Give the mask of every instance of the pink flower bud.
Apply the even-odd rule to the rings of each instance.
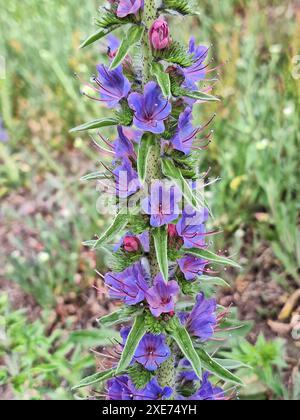
[[[150,30],[149,35],[150,41],[153,48],[157,50],[161,50],[164,49],[169,46],[171,41],[170,38],[170,33],[168,23],[162,18],[158,18],[153,24]]]
[[[176,227],[177,226],[173,224],[169,224],[168,227],[168,234],[170,238],[176,238],[178,235]]]
[[[125,236],[123,243],[123,247],[125,251],[130,253],[133,252],[137,252],[140,248],[140,242],[138,238],[134,237],[127,236],[126,238]]]

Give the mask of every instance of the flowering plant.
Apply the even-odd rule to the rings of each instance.
[[[210,141],[211,133],[207,131],[210,123],[194,125],[192,113],[194,106],[219,99],[211,95],[212,86],[199,87],[213,71],[206,62],[210,48],[197,44],[192,37],[188,49],[172,39],[166,16],[175,12],[182,15],[194,14],[188,0],[164,0],[158,8],[154,0],[115,0],[105,9],[98,23],[100,30],[84,42],[83,47],[98,41],[116,29],[127,25],[128,29],[121,42],[109,36],[108,65],[97,65],[98,75],[93,78],[95,99],[114,111],[113,116],[92,121],[75,128],[72,132],[117,127],[117,139],[112,142],[99,135],[103,143],[99,148],[113,155],[112,168],[103,163],[106,172],[92,174],[85,179],[108,178],[113,180],[118,211],[113,223],[101,237],[87,243],[95,249],[108,245],[116,235],[124,232],[111,257],[111,270],[103,278],[109,297],[123,303],[123,307],[99,320],[101,325],[130,324],[121,329],[122,340],[109,356],[109,366],[91,377],[84,379],[76,388],[102,383],[106,384],[105,397],[111,400],[140,400],[175,399],[216,400],[225,398],[225,390],[210,379],[218,378],[225,383],[241,384],[240,380],[220,361],[209,355],[209,343],[223,326],[227,311],[217,306],[215,298],[208,296],[206,285],[224,285],[224,281],[214,276],[209,263],[239,266],[233,261],[208,249],[207,237],[217,232],[207,231],[206,224],[210,213],[203,192],[204,177],[199,173],[199,156]],[[133,198],[140,203],[139,207],[129,206]]]

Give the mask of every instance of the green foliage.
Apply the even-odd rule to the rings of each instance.
[[[112,252],[108,254],[107,263],[111,270],[115,272],[120,272],[124,271],[124,270],[140,260],[142,256],[142,254],[138,253],[127,253],[121,250],[116,251],[118,252]]]
[[[112,223],[108,229],[104,232],[100,238],[94,241],[93,245],[93,249],[95,249],[100,248],[123,230],[127,226],[129,218],[129,215],[124,213],[120,212],[115,217]]]
[[[175,41],[167,48],[163,50],[159,50],[155,51],[154,55],[157,60],[179,65],[183,67],[188,67],[192,65],[193,63],[193,56],[187,52],[187,50],[183,45],[178,42]]]
[[[237,268],[241,268],[238,264],[230,259],[227,258],[220,255],[215,254],[212,252],[206,249],[192,248],[188,249],[183,249],[182,252],[183,254],[187,254],[207,260],[215,263],[229,266]]]
[[[166,225],[152,230],[152,235],[153,235],[156,254],[156,257],[159,265],[160,271],[162,274],[165,281],[166,282],[168,282],[169,269],[168,254],[168,237]]]
[[[137,390],[138,389],[144,389],[148,383],[149,383],[152,378],[152,373],[144,368],[143,366],[137,363],[136,362],[133,366],[129,367],[128,372],[133,383]]]
[[[189,0],[164,0],[163,3],[163,9],[167,10],[173,10],[182,15],[194,15],[198,14],[195,10],[198,6],[193,2]]]
[[[0,328],[1,332],[0,351],[0,358],[6,362],[0,366],[0,389],[11,394],[17,399],[71,399],[70,389],[82,376],[84,372],[93,368],[94,364],[94,358],[86,353],[87,348],[81,343],[74,342],[71,336],[65,331],[57,328],[53,333],[47,334],[47,321],[49,313],[43,313],[40,319],[30,323],[24,311],[12,311],[8,302],[7,294],[0,294]],[[101,345],[101,338],[97,343]]]
[[[103,119],[99,119],[88,122],[74,128],[70,130],[70,133],[72,133],[84,131],[93,130],[100,128],[114,126],[119,124],[118,120],[114,118],[101,118]]]
[[[283,339],[266,340],[262,334],[258,338],[255,345],[250,344],[244,339],[240,339],[230,352],[221,352],[222,356],[240,360],[247,365],[252,367],[253,371],[246,370],[242,370],[239,372],[240,376],[246,375],[245,377],[253,375],[254,372],[259,380],[278,397],[283,398],[285,395],[284,387],[281,378],[282,369],[286,368],[285,355],[285,343]],[[251,384],[243,391],[243,395],[252,394],[256,391],[251,388],[256,385],[255,382],[252,386]]]
[[[146,313],[145,311],[145,320],[144,320],[146,328],[148,332],[154,334],[154,335],[158,335],[165,332],[165,323],[158,319],[154,317],[153,316],[148,310]]]
[[[151,69],[154,76],[155,76],[164,96],[167,98],[169,98],[171,94],[171,85],[169,75],[170,74],[166,73],[163,67],[160,63],[153,63]]]
[[[154,136],[148,133],[145,133],[142,138],[139,146],[138,153],[137,166],[139,178],[143,184],[145,182],[147,171],[147,167],[149,154],[151,151],[151,149],[155,140]]]
[[[118,67],[129,53],[130,49],[140,42],[145,30],[145,28],[141,26],[134,25],[127,31],[126,35],[122,40],[120,47],[119,47],[116,55],[111,64],[110,69],[111,70],[112,70]]]

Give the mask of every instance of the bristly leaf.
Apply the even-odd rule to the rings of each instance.
[[[238,385],[243,385],[243,381],[224,367],[222,366],[215,360],[202,348],[197,348],[196,351],[205,369],[207,370],[218,377],[226,381],[228,381]]]
[[[163,50],[159,50],[155,51],[155,58],[159,60],[163,60],[170,63],[177,64],[183,67],[187,67],[192,66],[193,62],[193,55],[188,52],[185,47],[178,42],[173,42],[170,47]]]
[[[220,99],[212,95],[208,94],[204,92],[198,91],[193,91],[185,89],[179,88],[181,89],[177,90],[177,94],[176,96],[184,96],[189,98],[194,99],[201,101],[209,102],[216,101],[220,101]]]
[[[80,46],[81,49],[86,47],[92,44],[101,39],[110,33],[113,30],[102,29],[102,28],[87,38]]]
[[[168,236],[166,226],[162,226],[153,230],[152,232],[154,240],[156,255],[160,270],[162,274],[165,281],[166,282],[168,282],[168,275],[169,271],[168,260]]]
[[[127,225],[130,218],[130,214],[123,214],[121,211],[115,218],[113,222],[109,228],[106,231],[98,240],[96,240],[93,247],[94,249],[99,248],[104,244],[106,243],[116,235],[122,231]]]
[[[148,133],[145,133],[142,138],[139,146],[137,164],[138,174],[142,184],[144,184],[146,177],[147,169],[148,157],[155,140],[155,138],[152,134]]]
[[[183,249],[182,252],[183,254],[187,254],[206,260],[216,263],[224,265],[226,265],[237,268],[241,268],[241,266],[234,261],[225,257],[216,254],[206,249],[193,248],[189,249]]]
[[[103,382],[114,377],[116,373],[116,368],[111,368],[113,369],[106,370],[95,374],[85,378],[72,388],[72,391],[78,390],[78,389],[94,385],[100,382]]]
[[[119,125],[118,124],[118,120],[113,118],[104,118],[100,119],[94,120],[76,127],[70,130],[70,133],[80,132],[90,130],[106,127]]]
[[[128,16],[124,18],[120,18],[114,13],[104,8],[103,8],[99,10],[101,14],[100,18],[96,19],[96,25],[103,29],[109,29],[111,28],[115,29],[120,26],[135,22],[131,16]]]
[[[195,5],[192,1],[188,0],[164,0],[163,3],[163,9],[167,11],[170,10],[176,11],[178,13],[182,15],[196,15],[200,13],[196,12],[195,11]]]
[[[127,322],[131,320],[134,314],[138,314],[138,311],[142,311],[142,309],[136,309],[134,306],[133,308],[129,307],[124,307],[114,312],[102,317],[98,319],[97,320],[98,323],[103,326],[108,327],[113,325]]]
[[[80,178],[80,181],[86,181],[100,179],[108,179],[108,175],[102,172],[96,171],[95,172],[89,173],[85,175]]]
[[[196,195],[192,188],[190,184],[184,177],[180,169],[175,166],[174,162],[169,159],[162,159],[162,170],[165,176],[174,181],[178,186],[181,190],[183,195],[190,205],[192,205],[195,209],[199,209],[204,207],[208,207],[203,197],[200,198],[199,195],[200,194]]]
[[[173,318],[170,324],[170,333],[171,335],[178,345],[180,349],[186,358],[190,363],[200,380],[202,376],[201,362],[197,352],[194,347],[192,340],[189,334],[185,328],[181,324],[178,318]]]
[[[117,375],[125,370],[126,370],[133,358],[136,350],[142,338],[146,332],[146,328],[143,315],[136,316],[136,318],[133,326],[127,338],[125,346],[123,350],[122,355],[117,368]]]
[[[133,25],[128,31],[125,37],[124,37],[115,57],[112,63],[111,62],[110,70],[112,70],[118,67],[122,62],[125,58],[131,48],[132,47],[140,41],[144,33],[145,29],[143,26],[141,26]]]
[[[155,75],[155,76],[164,96],[167,98],[169,98],[171,94],[171,86],[169,74],[165,72],[163,67],[162,64],[153,62],[152,67],[151,67],[153,75]]]

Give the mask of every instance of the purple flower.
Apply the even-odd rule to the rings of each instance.
[[[169,399],[171,396],[173,392],[172,388],[168,387],[164,387],[164,388],[160,387],[158,383],[156,378],[153,378],[148,384],[144,390],[140,391],[139,392],[139,396],[135,399],[138,400],[153,400],[151,401]]]
[[[146,214],[151,215],[150,223],[152,227],[159,227],[170,223],[178,218],[180,211],[178,204],[182,198],[182,194],[180,190],[170,182],[166,182],[158,180],[152,183],[151,188],[151,197],[147,198],[142,201],[142,208]]]
[[[118,137],[116,141],[114,142],[113,146],[116,158],[122,159],[125,157],[130,158],[130,157],[136,160],[137,156],[133,145],[131,140],[126,136],[122,127],[120,126],[119,125],[117,129],[118,133]]]
[[[135,143],[139,144],[143,134],[143,132],[138,130],[135,130],[130,127],[123,127],[123,132],[126,137],[131,141]]]
[[[202,293],[197,296],[196,300],[196,304],[190,314],[186,313],[180,313],[179,316],[181,321],[185,326],[191,335],[199,338],[203,341],[206,341],[212,337],[214,333],[214,329],[217,323],[216,310],[216,303],[215,299],[205,299],[204,294]]]
[[[186,155],[190,153],[193,146],[193,142],[196,136],[202,128],[200,127],[194,128],[191,122],[192,118],[192,108],[188,107],[180,114],[178,122],[178,127],[175,135],[171,140],[174,148],[182,152]]]
[[[203,375],[201,385],[199,389],[193,396],[188,399],[193,400],[223,400],[224,398],[224,392],[221,388],[217,387],[215,387],[210,383],[209,378],[209,374],[210,373],[206,372]]]
[[[189,281],[194,280],[197,276],[201,276],[202,275],[206,265],[207,265],[207,261],[204,260],[196,257],[192,256],[189,255],[182,258],[177,261],[179,265],[181,271],[184,275],[186,280]]]
[[[205,79],[207,66],[204,63],[207,57],[209,49],[205,46],[202,45],[196,46],[195,39],[196,38],[192,37],[189,44],[189,53],[193,55],[193,62],[192,66],[182,69],[187,83],[190,86],[200,81]]]
[[[119,39],[112,35],[110,35],[107,37],[108,43],[108,55],[110,59],[113,59],[115,56],[119,48],[120,44],[120,43]]]
[[[128,376],[119,376],[121,377],[116,377],[108,381],[107,384],[108,389],[107,394],[107,400],[132,400],[134,395],[133,390],[131,386],[130,381]]]
[[[166,48],[170,45],[171,41],[170,36],[170,32],[168,24],[164,19],[160,17],[155,21],[150,29],[149,34],[149,36],[150,42],[153,48],[157,50],[161,50]]]
[[[123,74],[122,67],[121,65],[115,69],[111,71],[104,65],[97,65],[98,74],[98,78],[95,79],[96,84],[99,86],[99,90],[102,101],[106,103],[109,108],[114,108],[119,104],[120,100],[127,97],[131,89],[131,85],[127,78]]]
[[[128,98],[128,103],[130,107],[134,112],[134,123],[136,127],[144,131],[151,132],[155,134],[163,133],[165,129],[164,120],[171,114],[171,105],[167,99],[163,98],[161,90],[159,86],[155,82],[151,81],[145,85],[144,94],[135,93],[131,93]]]
[[[120,198],[126,198],[135,193],[140,189],[141,185],[137,173],[133,168],[131,161],[126,157],[123,158],[123,163],[114,170],[113,173],[116,178],[116,186],[118,194]]]
[[[115,299],[121,300],[126,304],[131,306],[141,302],[145,299],[145,294],[148,288],[148,285],[144,275],[142,267],[140,263],[137,263],[132,266],[128,268],[124,271],[120,273],[115,273],[111,272],[105,275],[105,285],[109,288],[109,292],[110,298]]]
[[[1,118],[0,119],[0,142],[7,142],[9,138],[8,135],[7,131],[5,130],[3,126],[3,122]]]
[[[195,248],[193,247],[201,248],[205,247],[206,228],[204,224],[208,218],[208,210],[204,208],[200,211],[193,210],[191,206],[187,206],[183,211],[183,215],[181,219],[177,224],[177,231],[179,235],[183,238],[184,242],[184,246],[187,248]]]
[[[179,363],[178,367],[181,369],[179,375],[179,381],[187,382],[198,381],[199,379],[195,372],[193,370],[190,363],[187,359],[182,359]]]
[[[174,312],[175,308],[176,298],[178,294],[180,289],[176,281],[170,281],[166,284],[163,279],[162,275],[158,274],[154,280],[154,286],[149,289],[146,294],[146,299],[149,304],[150,310],[153,316],[158,317],[163,313],[167,313]]]
[[[118,5],[117,14],[118,17],[121,18],[125,17],[131,14],[137,14],[139,10],[143,7],[145,1],[141,0],[120,0]]]
[[[165,336],[161,335],[146,334],[141,341],[135,353],[134,359],[139,363],[143,365],[147,370],[152,371],[157,370],[159,366],[169,358],[171,354],[169,347],[165,344]]]

